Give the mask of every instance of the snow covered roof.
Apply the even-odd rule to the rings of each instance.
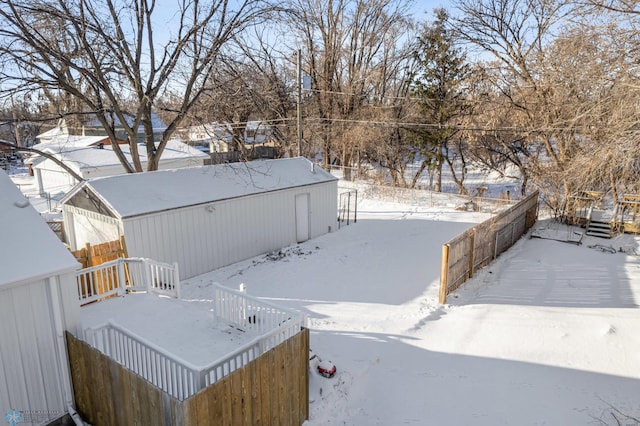
[[[73,205],[73,196],[84,189],[95,193],[118,217],[123,218],[250,195],[325,182],[338,181],[335,177],[303,157],[288,159],[266,160],[167,170],[152,172],[129,174],[93,179],[84,182],[75,187],[61,202]]]
[[[71,151],[84,148],[98,144],[102,141],[109,140],[108,136],[100,135],[102,136],[85,136],[60,134],[52,139],[52,140],[34,145],[33,148],[46,152],[53,153],[59,153]]]
[[[64,128],[59,125],[57,125],[57,126],[36,136],[37,139],[47,139],[68,135],[68,130]]]
[[[0,217],[3,221],[0,249],[0,261],[2,265],[0,269],[0,288],[32,282],[44,278],[69,272],[80,268],[80,265],[73,256],[65,247],[4,171],[0,169]]]
[[[89,144],[84,146],[80,145],[73,147],[69,145],[63,150],[56,153],[59,158],[68,163],[74,163],[78,165],[79,170],[93,169],[101,167],[121,165],[113,149],[112,145],[104,145],[103,148]],[[203,161],[209,158],[209,155],[178,140],[171,139],[168,142],[161,156],[161,163],[168,160],[187,159],[195,159],[201,165]],[[140,160],[144,165],[147,161],[147,156],[144,144],[139,144],[139,150]],[[119,144],[120,147],[129,161],[132,161],[129,144]],[[82,137],[87,140],[99,138],[102,141],[105,137],[96,136],[94,137]]]

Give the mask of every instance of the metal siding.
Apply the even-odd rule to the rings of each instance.
[[[60,275],[58,284],[62,306],[62,315],[65,329],[75,335],[77,335],[82,331],[80,306],[78,302],[78,292],[75,274]]]
[[[170,213],[166,213],[164,214],[151,216],[145,221],[148,229],[147,234],[153,245],[153,249],[158,253],[155,259],[162,261],[171,262],[175,261],[176,250],[181,248],[176,247],[176,243],[170,243],[173,241],[177,241],[177,230],[171,226]]]
[[[228,217],[229,211],[228,206],[228,202],[223,202],[218,205],[220,218],[215,222],[217,251],[216,249],[217,257],[212,260],[212,265],[221,264],[227,264],[230,257],[230,250],[225,250],[225,247],[230,247],[229,234],[223,231],[230,225],[230,221]]]
[[[83,248],[87,243],[94,244],[99,244],[104,242],[117,240],[121,234],[120,227],[116,219],[111,218],[94,213],[79,209],[74,209],[71,207],[67,207],[67,211],[73,213],[72,217],[74,222],[72,227],[73,231],[73,238],[74,244],[71,245],[77,249]]]
[[[129,255],[135,257],[149,257],[159,261],[179,263],[181,278],[193,277],[223,266],[291,245],[296,243],[295,210],[295,196],[304,193],[310,193],[311,229],[311,239],[327,232],[329,226],[335,231],[337,212],[337,194],[335,181],[314,185],[260,194],[132,218],[125,220],[124,229]],[[215,210],[207,211],[209,205]]]
[[[194,270],[200,265],[202,264],[202,240],[200,235],[197,231],[197,228],[203,226],[202,218],[199,217],[198,212],[197,211],[204,207],[200,206],[197,208],[187,209],[185,217],[191,243],[190,245],[195,249],[191,251],[190,262],[190,267]]]
[[[69,174],[56,165],[51,167],[50,169],[40,169],[43,185],[43,191],[52,195],[68,192],[74,185],[76,183],[74,178]],[[49,160],[48,160],[51,164],[55,164]]]
[[[194,208],[190,209],[186,209],[182,218],[176,216],[176,220],[181,220],[184,226],[186,232],[187,238],[181,239],[188,248],[182,252],[184,253],[188,253],[189,255],[184,261],[188,262],[188,270],[198,270],[198,261],[200,248],[199,240],[195,231],[196,226],[194,223]],[[176,235],[176,240],[180,239]],[[202,223],[197,225],[202,226]]]
[[[7,391],[0,394],[0,408],[7,409],[57,412],[62,414],[66,411],[64,406],[60,375],[57,362],[56,335],[52,325],[52,314],[50,308],[48,286],[45,280],[1,291],[0,310],[2,317],[0,324],[0,337],[2,341],[0,348],[1,378],[3,383],[0,388]]]

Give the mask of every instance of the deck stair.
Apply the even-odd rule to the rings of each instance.
[[[598,237],[603,238],[611,238],[612,232],[611,223],[604,210],[600,210],[592,209],[589,215],[589,219],[587,225],[586,235]]]

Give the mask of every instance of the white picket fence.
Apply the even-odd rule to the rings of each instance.
[[[241,320],[247,312],[256,318],[246,322],[247,329],[257,334],[256,338],[236,350],[205,366],[195,366],[171,354],[162,348],[112,322],[84,330],[84,338],[86,342],[136,373],[174,397],[183,400],[241,368],[261,355],[299,333],[306,324],[306,317],[298,312],[279,307],[218,285],[214,285],[214,309],[216,313],[216,319],[240,327]]]
[[[80,270],[77,274],[77,282],[80,304],[83,305],[117,295],[122,295],[129,291],[148,291],[173,297],[180,298],[180,284],[178,267],[177,263],[169,264],[145,258],[120,258],[96,266]]]

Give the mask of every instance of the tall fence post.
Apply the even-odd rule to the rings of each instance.
[[[85,247],[86,251],[87,267],[91,267],[94,266],[93,263],[93,259],[91,251],[91,245],[90,243],[86,243]]]
[[[469,269],[468,278],[472,277],[474,273],[475,253],[475,237],[476,229],[475,227],[470,230],[470,241],[469,258],[468,271]]]
[[[449,254],[449,246],[445,244],[442,247],[442,258],[440,280],[440,285],[439,304],[445,304],[448,292],[448,286]]]

